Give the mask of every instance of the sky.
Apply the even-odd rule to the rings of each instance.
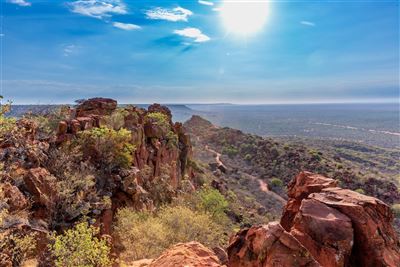
[[[17,104],[46,104],[71,103],[75,100],[99,96],[117,99],[121,103],[244,103],[248,104],[314,102],[374,102],[399,100],[399,2],[380,0],[333,1],[301,0],[281,1],[253,0],[186,0],[182,1],[140,0],[1,0],[1,95]]]

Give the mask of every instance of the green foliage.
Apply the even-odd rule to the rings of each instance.
[[[309,149],[310,156],[311,154],[312,159],[319,161],[321,161],[322,152],[321,152],[311,149],[310,151]]]
[[[167,128],[169,129],[170,127],[169,120],[168,116],[160,112],[150,112],[152,113],[148,113],[145,117],[145,120],[149,121],[149,120],[157,124],[158,126]]]
[[[179,142],[178,135],[173,132],[174,131],[169,131],[167,134],[167,146],[170,148],[178,147]]]
[[[252,157],[250,154],[246,154],[244,158],[246,161],[251,161]]]
[[[271,186],[274,187],[279,188],[283,187],[284,183],[283,185],[283,181],[278,178],[272,178],[270,182]]]
[[[4,141],[8,137],[6,136],[13,133],[16,129],[16,120],[13,118],[9,118],[5,117],[5,114],[9,112],[11,107],[11,102],[7,102],[7,104],[0,105],[0,143]],[[0,94],[0,99],[4,99],[3,98]]]
[[[227,145],[225,146],[224,146],[222,150],[222,154],[228,155],[231,159],[232,158],[238,154],[239,152],[237,148],[231,145]]]
[[[204,188],[196,193],[199,200],[198,207],[208,213],[215,219],[221,218],[221,217],[225,216],[225,212],[227,209],[229,204],[227,200],[225,198],[218,190],[210,188]]]
[[[96,237],[100,231],[97,227],[89,226],[87,222],[83,222],[78,224],[72,229],[65,231],[64,234],[58,235],[53,235],[51,238],[53,242],[49,247],[54,258],[55,258],[55,267],[90,267],[111,266],[112,262],[109,257],[110,251],[110,247],[108,243],[105,239]]]
[[[126,168],[130,166],[133,160],[132,153],[135,151],[136,147],[130,143],[131,139],[131,132],[123,128],[118,130],[111,129],[106,127],[101,127],[99,128],[94,128],[80,132],[78,141],[85,155],[100,163],[101,166],[107,170],[110,171],[116,168]]]
[[[18,262],[20,263],[30,256],[33,256],[36,249],[36,233],[21,234],[15,232],[8,235],[4,236],[0,239],[0,250],[11,256],[13,262]]]
[[[174,244],[181,242],[197,241],[209,246],[221,245],[223,235],[221,226],[217,225],[208,214],[192,210],[184,206],[170,206],[160,209],[158,213],[138,212],[128,208],[120,209],[117,214],[116,232],[125,248],[125,250],[122,255],[123,260],[131,260],[156,257],[164,250]]]
[[[101,124],[107,127],[115,130],[119,130],[124,126],[125,122],[125,116],[126,116],[130,113],[126,110],[124,109],[117,109],[109,116],[105,116],[102,118],[102,122]]]
[[[354,191],[361,194],[365,194],[365,191],[361,188],[359,188]]]
[[[392,205],[392,210],[394,214],[394,215],[396,218],[400,218],[400,204],[396,204]]]

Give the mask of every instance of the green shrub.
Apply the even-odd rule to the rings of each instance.
[[[15,263],[22,263],[26,259],[35,255],[36,249],[36,239],[37,233],[25,233],[21,234],[21,233],[14,232],[4,236],[0,240],[0,251],[1,251],[11,256],[12,261]]]
[[[252,157],[250,154],[246,154],[244,158],[246,161],[251,161]]]
[[[65,230],[64,234],[51,236],[53,243],[48,246],[55,260],[55,267],[90,267],[111,266],[112,262],[109,257],[110,251],[110,247],[108,243],[105,239],[96,237],[99,233],[99,229],[89,225],[85,222],[77,224],[73,229]]]
[[[0,144],[6,139],[8,135],[12,134],[16,129],[16,120],[13,118],[9,118],[5,117],[5,114],[9,112],[11,107],[11,102],[6,103],[8,104],[0,105]],[[4,98],[0,94],[0,99]]]
[[[102,119],[101,124],[102,125],[115,130],[119,130],[124,126],[125,122],[125,116],[129,115],[128,114],[128,111],[124,109],[116,109],[112,114],[108,116],[104,116]]]
[[[363,189],[359,188],[354,191],[361,194],[365,194],[365,191]]]
[[[208,213],[214,218],[218,220],[218,218],[220,218],[225,215],[225,211],[227,210],[229,204],[227,200],[225,198],[218,190],[210,188],[204,188],[196,193],[199,200],[198,207]]]
[[[279,188],[283,187],[284,183],[283,185],[283,181],[278,178],[272,178],[270,182],[271,186],[274,187]]]
[[[239,152],[237,148],[231,145],[227,145],[229,146],[224,146],[222,150],[222,154],[224,154],[231,158],[232,158],[238,154]]]
[[[116,232],[125,250],[122,254],[122,260],[133,260],[145,258],[153,258],[159,256],[161,252],[172,245],[181,242],[198,241],[210,247],[220,245],[225,241],[221,226],[217,225],[208,214],[194,211],[187,207],[183,206],[170,206],[162,208],[158,213],[154,214],[146,212],[137,212],[131,209],[127,208],[120,209],[117,214]]]
[[[79,135],[78,143],[86,156],[93,157],[92,160],[97,161],[100,165],[102,167],[109,171],[110,171],[116,168],[128,168],[132,163],[133,159],[132,155],[136,148],[131,142],[131,132],[123,128],[118,130],[111,129],[106,127],[101,127],[99,128],[94,128],[80,132]]]
[[[179,143],[178,135],[173,132],[174,131],[169,131],[167,134],[167,146],[170,148],[177,148]]]
[[[150,112],[152,113],[148,113],[145,117],[145,120],[148,121],[150,120],[151,121],[157,124],[158,126],[168,128],[170,127],[169,120],[168,116],[160,112]]]
[[[392,205],[392,210],[394,214],[394,215],[396,218],[400,218],[400,204],[396,204]]]

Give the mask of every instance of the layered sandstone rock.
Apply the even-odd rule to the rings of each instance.
[[[288,193],[289,199],[282,216],[281,225],[277,223],[272,223],[262,226],[254,226],[249,229],[242,230],[231,239],[228,249],[229,259],[229,266],[317,266],[336,267],[357,266],[370,267],[377,266],[396,267],[400,260],[400,242],[392,226],[393,216],[389,206],[375,198],[366,196],[353,191],[336,187],[336,181],[322,176],[307,172],[302,172],[288,185]]]
[[[351,262],[360,266],[370,267],[377,266],[398,266],[400,258],[400,242],[392,225],[393,219],[393,215],[390,207],[383,202],[375,198],[363,195],[353,191],[339,188],[326,188],[320,193],[310,195],[310,198],[315,200],[335,210],[348,217],[351,221],[354,233],[354,243],[352,249]],[[341,232],[338,228],[331,228],[332,236]]]
[[[353,230],[350,218],[336,210],[325,205],[313,199],[306,199],[302,201],[300,209],[295,218],[294,223],[289,233],[301,242],[318,261],[323,266],[348,266],[354,241]]]
[[[305,267],[320,266],[314,259],[307,250],[299,241],[283,229],[283,227],[276,222],[261,226],[254,226],[249,229],[242,230],[232,237],[228,248],[229,262],[228,266],[233,267],[251,267],[294,266]]]
[[[179,243],[175,245],[169,249],[163,252],[161,256],[150,263],[149,267],[188,267],[186,266],[195,267],[220,267],[222,266],[218,258],[215,253],[201,244],[197,242],[190,242],[188,243]]]
[[[308,197],[312,193],[320,192],[323,188],[334,187],[337,185],[337,181],[320,175],[309,172],[304,171],[299,173],[288,185],[288,200],[283,213],[281,220],[281,224],[285,230],[290,231],[295,216],[299,210],[302,200]]]

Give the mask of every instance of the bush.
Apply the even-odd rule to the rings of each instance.
[[[15,232],[4,236],[0,240],[0,251],[11,256],[11,259],[16,266],[20,266],[21,263],[30,256],[34,256],[36,249],[36,233],[23,233],[25,234]]]
[[[354,191],[361,194],[365,194],[365,191],[363,189],[359,188]]]
[[[170,148],[175,148],[173,147],[177,148],[179,143],[178,135],[173,132],[174,131],[169,131],[167,134],[167,146]]]
[[[5,114],[9,112],[11,107],[11,102],[8,102],[8,103],[4,105],[0,105],[0,126],[1,124],[0,131],[0,144],[6,140],[8,135],[12,134],[16,129],[16,120],[12,118],[7,118],[6,119]],[[0,99],[4,99],[3,98],[0,94]]]
[[[119,130],[116,130],[105,127],[98,128],[93,128],[79,133],[78,143],[83,151],[85,157],[90,157],[102,167],[109,171],[111,171],[116,168],[127,168],[132,164],[133,158],[132,153],[135,151],[136,147],[130,143],[131,139],[131,132],[123,128]]]
[[[400,204],[396,204],[392,205],[392,210],[394,214],[394,215],[396,218],[400,218]]]
[[[145,118],[146,121],[150,121],[157,124],[157,125],[166,129],[169,129],[170,127],[169,119],[168,116],[160,112],[151,112],[146,115]]]
[[[246,154],[244,158],[246,161],[251,161],[252,157],[250,154]]]
[[[225,198],[218,190],[210,188],[203,188],[202,190],[198,191],[197,196],[199,200],[198,207],[202,210],[210,214],[213,218],[217,220],[223,216],[225,216],[225,212],[227,209],[229,204],[227,200]]]
[[[283,184],[282,180],[281,180],[278,178],[272,178],[270,182],[271,186],[274,187],[279,188],[283,187]]]
[[[110,248],[107,241],[104,239],[100,239],[96,237],[99,233],[99,229],[89,225],[85,222],[77,224],[73,229],[66,230],[62,235],[53,235],[52,238],[53,243],[49,247],[53,257],[55,258],[55,267],[87,267],[110,266],[112,262],[109,257],[110,252]]]
[[[224,146],[222,150],[222,154],[224,154],[231,158],[232,158],[238,154],[239,152],[237,148],[231,145],[227,145],[229,146]]]
[[[122,255],[123,260],[133,260],[145,258],[153,258],[159,256],[162,251],[174,244],[181,242],[197,241],[209,246],[213,246],[222,245],[223,233],[221,226],[217,225],[208,214],[194,211],[187,207],[183,206],[169,206],[161,209],[158,213],[154,214],[146,212],[137,212],[131,209],[127,208],[120,209],[117,214],[116,232],[125,250]]]
[[[119,130],[124,126],[125,122],[125,115],[126,117],[129,113],[127,110],[123,109],[117,109],[109,116],[105,116],[102,118],[101,125],[103,125],[110,128],[115,130]]]

